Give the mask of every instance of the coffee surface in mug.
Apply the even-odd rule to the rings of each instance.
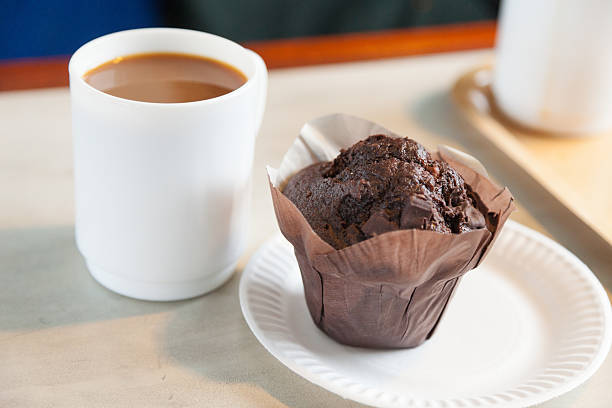
[[[149,53],[130,55],[113,59],[85,73],[83,77],[88,84],[101,91],[111,95],[126,99],[145,102],[164,103],[177,103],[198,101],[217,97],[228,93],[238,88],[245,83],[247,79],[245,75],[237,69],[220,61],[195,55],[172,53]]]

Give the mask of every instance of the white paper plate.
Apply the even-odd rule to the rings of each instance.
[[[262,246],[245,268],[240,284],[240,302],[245,319],[255,335],[268,351],[293,371],[314,383],[346,398],[370,405],[385,407],[478,407],[493,405],[500,407],[523,407],[542,402],[571,390],[591,376],[601,364],[610,348],[612,338],[610,305],[604,289],[589,269],[566,249],[534,231],[509,221],[483,265],[465,275],[434,337],[418,348],[402,350],[373,350],[344,346],[330,339],[314,325],[306,307],[301,278],[291,245],[279,234]]]

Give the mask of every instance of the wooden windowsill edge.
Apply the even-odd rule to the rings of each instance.
[[[497,23],[493,21],[478,22],[440,26],[345,34],[266,41],[251,42],[243,45],[261,55],[270,69],[304,66],[365,60],[370,60],[487,48],[493,47]],[[69,57],[58,57],[0,61],[0,91],[68,86],[67,66]]]

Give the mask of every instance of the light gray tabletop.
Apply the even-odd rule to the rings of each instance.
[[[448,93],[455,78],[473,66],[489,61],[492,54],[483,51],[273,71],[270,76],[269,99],[265,121],[257,143],[249,246],[234,277],[214,293],[188,301],[165,303],[135,301],[110,292],[93,281],[74,245],[69,97],[67,89],[56,89],[0,93],[0,407],[135,407],[186,407],[195,406],[234,407],[360,407],[298,377],[267,353],[247,328],[239,309],[238,288],[240,272],[255,249],[277,229],[267,187],[265,164],[276,165],[305,121],[322,114],[342,112],[365,117],[432,147],[442,142],[460,147],[480,158],[495,178],[508,185],[523,206],[512,218],[547,234],[571,249],[589,265],[608,289],[612,288],[612,257],[560,212],[553,201],[520,177],[520,172],[468,129],[452,105]],[[598,372],[582,386],[540,406],[545,407],[608,407],[612,405],[612,357],[608,357]]]

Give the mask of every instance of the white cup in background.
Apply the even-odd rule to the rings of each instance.
[[[69,65],[74,153],[76,216],[76,241],[92,275],[106,288],[131,297],[149,300],[178,300],[196,296],[215,289],[230,277],[245,246],[249,207],[251,174],[255,139],[263,116],[267,87],[267,71],[263,60],[256,54],[231,41],[211,34],[181,29],[155,28],[124,31],[98,38],[82,46],[72,57]],[[151,52],[174,52],[210,57],[237,68],[249,78],[243,86],[221,97],[189,103],[148,103],[114,97],[91,87],[82,77],[87,71],[119,56]]]
[[[610,44],[612,37],[612,0],[503,0],[497,37],[497,51],[493,90],[498,107],[510,118],[524,125],[541,130],[561,134],[595,134],[612,129],[612,48]]]

